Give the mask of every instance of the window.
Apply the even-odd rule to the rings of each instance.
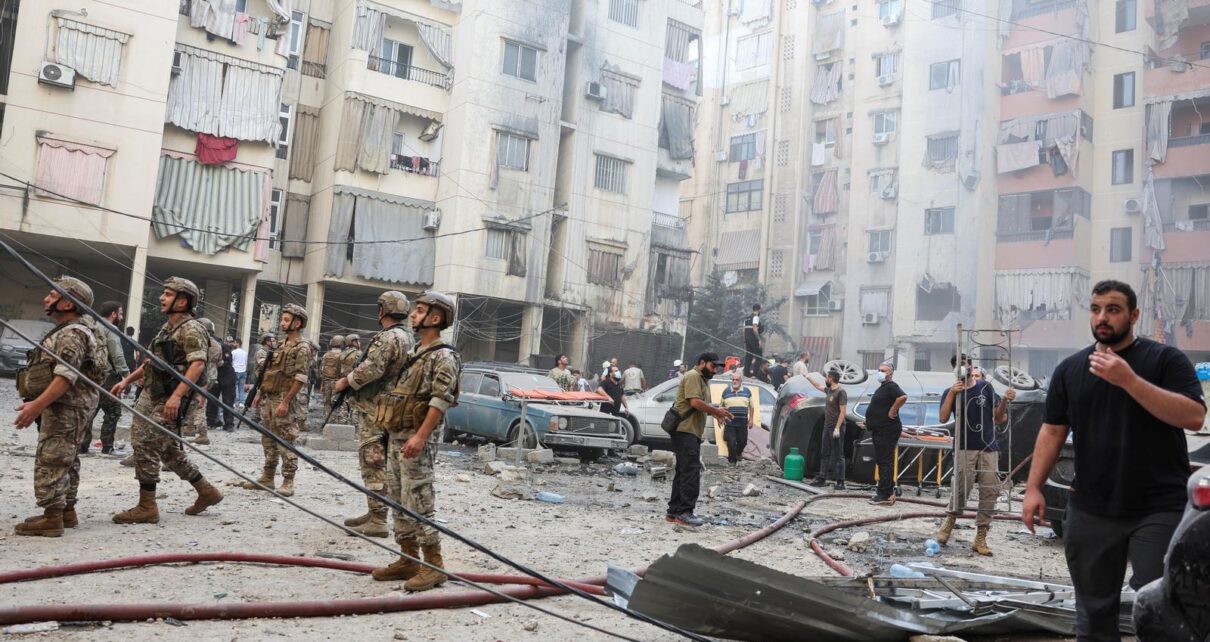
[[[739,71],[769,64],[773,35],[770,31],[745,37],[738,39],[736,46],[736,67]]]
[[[490,228],[486,230],[486,242],[485,257],[495,259],[505,259],[507,255],[506,252],[509,242],[510,230],[497,228]]]
[[[947,134],[928,137],[926,152],[927,160],[926,166],[936,168],[948,167],[952,168],[958,154],[958,134]]]
[[[1112,153],[1112,184],[1116,185],[1121,184],[1129,184],[1133,182],[1133,149],[1126,150],[1117,150]]]
[[[639,6],[640,0],[609,0],[608,16],[610,20],[632,27],[638,27]]]
[[[1121,33],[1135,30],[1136,26],[1137,0],[1117,0],[1115,8],[1115,33]]]
[[[1200,59],[1205,60],[1210,59],[1210,42],[1203,42],[1200,46]]]
[[[409,45],[384,38],[382,44],[382,59],[371,58],[370,63],[372,70],[406,80],[410,77],[410,71],[413,53],[413,48]]]
[[[478,394],[490,397],[499,397],[501,394],[501,387],[499,378],[494,375],[485,374],[479,387]]]
[[[897,18],[902,15],[902,4],[903,0],[883,0],[878,3],[879,15],[880,20],[892,20]]]
[[[303,51],[301,67],[301,72],[305,75],[321,79],[326,78],[326,68],[327,54],[330,32],[328,28],[312,22],[308,27],[305,46]]]
[[[623,253],[590,247],[587,271],[587,278],[589,283],[598,285],[615,286],[621,282],[620,274],[624,256]]]
[[[826,146],[833,146],[836,144],[837,132],[837,123],[838,119],[834,118],[815,122],[815,135],[814,142],[823,144]]]
[[[946,283],[932,285],[929,291],[917,286],[916,291],[916,319],[923,320],[939,321],[945,318],[948,313],[960,311],[960,296],[956,288]]]
[[[869,173],[870,192],[881,195],[887,190],[894,186],[895,173],[894,170],[876,170]]]
[[[1126,73],[1114,75],[1113,80],[1113,109],[1133,107],[1135,103],[1135,76],[1134,72],[1128,72]]]
[[[1191,205],[1188,210],[1188,216],[1191,221],[1204,221],[1210,218],[1210,204],[1201,204],[1197,205]]]
[[[293,109],[293,105],[281,102],[279,110],[279,120],[281,127],[278,137],[277,143],[276,158],[284,160],[288,158],[288,152]]]
[[[279,226],[281,222],[281,211],[283,200],[283,190],[274,188],[271,192],[271,196],[269,212],[269,248],[278,248],[278,236]]]
[[[391,152],[394,157],[402,156],[405,145],[405,138],[403,133],[399,132],[394,132],[392,135],[392,143]]]
[[[513,169],[521,171],[528,171],[528,153],[531,140],[527,137],[496,131],[497,142],[496,161],[498,167]]]
[[[961,0],[932,0],[932,13],[931,17],[934,19],[957,14],[961,8]]]
[[[525,276],[525,244],[527,233],[518,229],[488,227],[486,237],[485,256],[488,258],[508,261],[506,275]]]
[[[929,90],[943,89],[952,90],[959,82],[960,61],[956,59],[931,64],[929,73],[930,81]]]
[[[896,130],[897,112],[891,111],[880,111],[872,113],[873,121],[873,129],[875,135],[881,134],[892,135]]]
[[[915,352],[913,370],[926,372],[930,370],[931,366],[931,356],[928,349],[922,348],[917,348]]]
[[[529,81],[536,81],[536,69],[538,53],[536,48],[505,40],[504,46],[502,73]]]
[[[1110,262],[1127,262],[1131,261],[1132,249],[1132,227],[1111,228],[1110,247]]]
[[[35,193],[40,196],[100,205],[102,201],[106,180],[107,159],[114,154],[114,150],[90,146],[41,135],[37,136],[38,150],[37,166],[34,181],[38,188]],[[3,105],[0,105],[0,121],[3,121]]]
[[[636,94],[639,83],[639,78],[603,69],[600,76],[600,82],[604,91],[603,99],[599,102],[599,106],[602,111],[617,114],[627,119],[631,118],[633,114]]]
[[[763,136],[763,132],[745,134],[731,137],[729,156],[728,159],[732,162],[736,162],[755,159],[756,153],[757,136]]]
[[[868,250],[870,253],[881,252],[885,254],[889,254],[891,250],[891,230],[877,230],[868,232]]]
[[[804,302],[804,315],[809,316],[825,316],[830,314],[830,283],[822,285],[817,294],[807,295]]]
[[[1200,123],[1198,130],[1198,135],[1210,135],[1210,121]]]
[[[598,189],[610,192],[622,194],[626,193],[626,173],[628,162],[614,157],[597,154],[594,181],[594,186]]]
[[[887,317],[889,313],[890,297],[890,287],[861,287],[859,293],[859,311],[861,315],[873,314],[881,318]]]
[[[763,204],[763,180],[754,180],[732,183],[728,184],[725,212],[730,213],[757,211],[761,209]]]
[[[954,230],[954,220],[955,208],[951,207],[943,208],[930,208],[925,210],[925,235],[953,234]]]
[[[874,64],[875,76],[881,79],[882,77],[892,78],[895,76],[897,61],[897,53],[885,53],[874,56]]]
[[[304,18],[304,14],[299,11],[293,11],[291,17],[289,31],[288,68],[297,70],[299,66],[300,56],[302,49]]]

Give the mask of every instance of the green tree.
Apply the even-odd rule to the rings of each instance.
[[[685,356],[688,361],[707,351],[713,351],[724,357],[728,354],[742,356],[744,352],[742,330],[744,318],[749,314],[753,305],[760,304],[765,311],[777,309],[785,303],[786,298],[771,299],[765,286],[757,283],[728,287],[723,284],[721,274],[717,271],[708,274],[702,287],[694,289],[692,304],[688,320]],[[762,316],[762,331],[766,338],[776,335],[792,340],[784,326]]]

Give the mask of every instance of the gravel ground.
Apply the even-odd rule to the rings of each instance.
[[[737,468],[707,468],[698,512],[711,522],[699,530],[675,528],[662,520],[669,482],[613,475],[610,461],[578,466],[530,468],[535,488],[565,495],[564,505],[500,499],[490,494],[497,480],[482,473],[472,446],[443,447],[437,463],[438,517],[454,529],[510,557],[562,578],[604,574],[607,563],[627,567],[641,566],[690,542],[713,546],[738,538],[772,521],[807,494],[763,479],[777,469],[749,461]],[[117,459],[94,454],[83,457],[78,526],[57,539],[16,537],[10,526],[36,512],[31,489],[35,433],[10,428],[17,402],[11,378],[0,382],[0,561],[0,569],[8,570],[150,553],[197,551],[243,551],[290,555],[340,554],[362,563],[384,564],[394,560],[391,554],[306,515],[276,498],[226,485],[236,476],[195,454],[191,457],[227,496],[221,504],[194,518],[182,513],[194,498],[192,488],[168,474],[159,485],[161,520],[157,525],[119,526],[109,517],[137,502],[137,488],[132,469],[120,466]],[[452,640],[603,639],[607,637],[512,603],[464,609],[351,617],[280,620],[188,621],[183,629],[162,621],[71,627],[35,636],[47,640],[118,640],[189,637],[193,641],[264,639]],[[401,585],[336,571],[242,565],[228,563],[126,570],[0,586],[0,605],[155,602],[196,603],[340,599],[403,594]],[[949,567],[1034,578],[1067,578],[1060,542],[1026,534],[1017,522],[1000,522],[989,539],[996,556],[984,559],[968,551],[974,528],[963,528],[938,561]],[[805,532],[833,520],[928,509],[904,503],[886,509],[850,499],[818,502],[785,529],[735,555],[784,571],[813,577],[832,574],[806,547]],[[932,535],[939,520],[917,519],[868,527],[873,543],[865,554],[850,552],[835,540],[850,538],[854,531],[837,531],[824,538],[825,548],[842,553],[857,572],[886,571],[891,563],[924,560],[923,541]],[[365,511],[363,499],[333,479],[305,466],[298,474],[295,500],[336,521]],[[668,633],[571,596],[541,600],[541,605],[618,633],[643,640],[676,639]],[[260,471],[260,441],[245,429],[230,433],[216,432],[206,452],[249,475]],[[507,572],[506,567],[446,538],[446,565],[458,572]],[[344,475],[357,478],[355,453],[319,451],[314,455]],[[760,491],[755,497],[741,494],[750,482]],[[466,590],[450,582],[441,591]],[[706,495],[711,486],[718,486],[714,499]]]

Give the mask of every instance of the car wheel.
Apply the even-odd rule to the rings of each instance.
[[[840,374],[840,383],[848,385],[859,384],[865,382],[868,377],[867,371],[851,361],[839,359],[830,361],[824,364],[823,372],[826,373],[832,370],[837,370]]]
[[[993,371],[993,375],[996,380],[1005,385],[1016,389],[1025,391],[1038,389],[1039,385],[1036,379],[1024,371],[1004,365],[996,367]]]
[[[458,432],[451,428],[447,423],[442,430],[441,441],[446,444],[453,443],[458,436]]]
[[[532,426],[527,425],[525,431],[519,431],[520,426],[520,422],[516,421],[510,428],[508,435],[508,445],[528,449],[537,449],[537,438]],[[521,436],[519,432],[525,433]]]
[[[641,434],[639,428],[637,420],[631,415],[625,415],[623,423],[623,428],[626,433],[626,440],[627,446],[633,445],[639,442]]]

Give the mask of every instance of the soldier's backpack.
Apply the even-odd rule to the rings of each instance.
[[[338,378],[340,367],[340,358],[342,353],[329,350],[324,355],[322,359],[321,372],[321,377],[329,380]]]
[[[82,324],[88,328],[92,344],[91,356],[86,359],[81,370],[89,379],[99,384],[103,383],[112,370],[112,366],[109,357],[108,343],[106,335],[107,330],[99,323],[89,317],[81,317]]]

